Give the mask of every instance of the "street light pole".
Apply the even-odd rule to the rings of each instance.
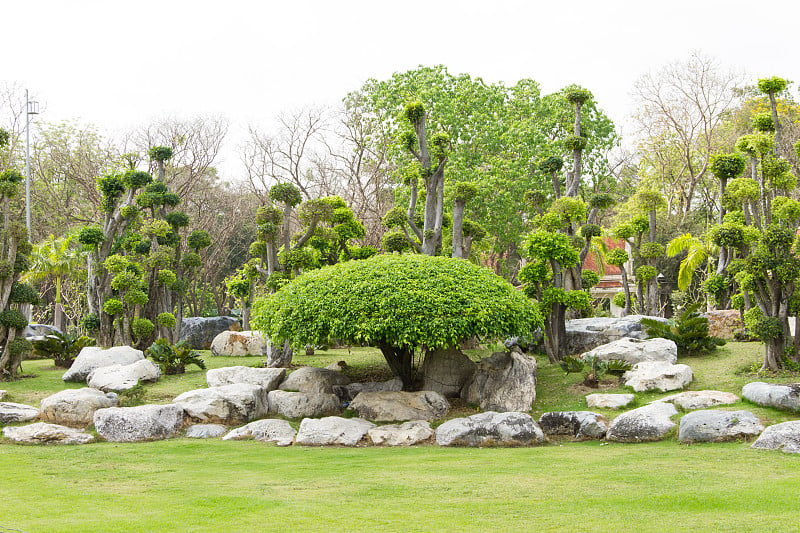
[[[30,115],[34,115],[39,113],[39,107],[38,102],[29,100],[28,90],[26,88],[26,224],[29,240],[31,239],[31,235],[30,186]]]

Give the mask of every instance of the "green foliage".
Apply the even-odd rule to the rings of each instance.
[[[478,188],[476,183],[472,182],[460,182],[455,184],[453,191],[453,198],[457,201],[466,203],[472,200],[478,194]]]
[[[615,294],[611,302],[616,306],[624,309],[626,304],[625,293],[620,291],[619,293]],[[632,306],[636,300],[636,296],[633,294],[631,294],[631,300]]]
[[[613,196],[609,194],[605,193],[598,193],[592,195],[589,200],[589,206],[592,208],[602,209],[606,209],[612,207],[616,203]]]
[[[6,309],[0,312],[0,325],[4,326],[9,329],[23,329],[27,326],[28,322],[24,315],[19,311],[15,309]]]
[[[169,329],[174,328],[177,322],[176,317],[171,313],[167,312],[159,313],[156,319],[156,323],[160,326]]]
[[[565,89],[564,94],[566,98],[569,102],[574,104],[576,103],[583,104],[587,101],[592,99],[593,97],[592,93],[588,90],[577,86],[572,86]]]
[[[31,342],[23,337],[16,337],[9,342],[7,347],[8,351],[12,356],[19,357],[23,357],[33,351],[33,346]]]
[[[256,221],[258,225],[270,223],[268,224],[279,225],[282,221],[282,212],[277,208],[273,206],[262,206],[257,209],[256,216]]]
[[[401,253],[411,248],[411,246],[403,232],[397,231],[391,231],[384,234],[381,243],[381,248],[386,252],[399,252]]]
[[[580,229],[580,235],[585,239],[589,239],[602,235],[602,229],[599,225],[595,224],[585,224]]]
[[[660,210],[667,207],[667,203],[662,194],[659,191],[643,189],[645,190],[638,190],[632,199],[634,206],[641,211],[646,213],[652,210]]]
[[[563,141],[565,148],[572,151],[577,150],[582,150],[586,148],[588,142],[586,137],[582,136],[568,135],[570,136],[565,137]]]
[[[168,288],[177,280],[177,275],[172,270],[168,269],[162,269],[158,271],[157,280],[158,284],[164,286]]]
[[[165,216],[165,220],[174,228],[180,228],[188,226],[190,220],[188,216],[184,212],[178,211],[173,212],[169,213]]]
[[[137,305],[141,306],[147,303],[149,299],[148,295],[144,290],[136,289],[131,289],[126,292],[123,299],[125,303],[132,307]]]
[[[588,290],[595,286],[599,283],[600,279],[599,275],[597,273],[590,270],[581,270],[581,281],[582,289]]]
[[[753,116],[751,123],[752,128],[756,131],[767,133],[771,133],[775,131],[775,127],[771,113],[758,113]]]
[[[367,259],[379,253],[379,249],[369,245],[361,247],[354,247],[350,249],[351,258],[355,260],[362,260]],[[342,260],[341,256],[339,260]]]
[[[18,304],[30,303],[31,304],[37,305],[39,301],[39,293],[31,285],[21,282],[14,282],[10,290],[8,302]]]
[[[145,354],[158,364],[164,374],[169,375],[181,374],[185,373],[186,366],[194,364],[201,369],[206,369],[205,362],[201,359],[199,352],[185,346],[185,342],[182,341],[173,346],[164,338],[158,339],[145,350]]]
[[[700,302],[686,307],[677,319],[670,320],[665,323],[651,318],[643,318],[641,322],[650,337],[659,337],[671,340],[676,343],[679,356],[694,356],[714,351],[717,347],[725,344],[724,340],[709,335],[708,318],[701,315],[699,311]]]
[[[23,175],[17,171],[12,169],[8,169],[0,173],[0,182],[4,182],[13,184],[17,184],[21,183],[24,179]]]
[[[9,278],[13,275],[14,271],[13,265],[9,262],[4,260],[0,260],[0,280],[4,280]]]
[[[173,157],[173,152],[171,148],[166,146],[152,146],[148,151],[148,155],[151,160],[163,162],[168,160]]]
[[[480,224],[468,218],[464,218],[462,226],[462,231],[464,236],[473,238],[474,241],[479,241],[483,239],[487,234],[487,230]]]
[[[723,294],[728,289],[728,279],[723,275],[714,273],[710,273],[703,283],[703,288],[705,292],[715,298],[715,300],[719,300],[719,296]]]
[[[758,132],[751,134],[742,136],[737,140],[736,145],[737,149],[750,155],[751,157],[762,156],[766,154],[772,149],[774,138],[771,134]]]
[[[425,108],[424,104],[420,101],[414,101],[406,104],[404,110],[404,115],[406,118],[412,125],[420,122],[424,119],[425,115]]]
[[[710,168],[715,177],[728,180],[733,179],[740,175],[745,170],[746,164],[745,158],[740,153],[734,153],[730,154],[718,154],[712,157]]]
[[[146,338],[152,334],[155,328],[153,324],[149,319],[140,317],[133,320],[131,324],[131,329],[136,339],[141,339]]]
[[[291,279],[288,275],[280,271],[276,271],[268,277],[265,284],[267,288],[271,291],[276,292],[288,283]]]
[[[84,245],[94,247],[101,243],[106,239],[101,228],[93,226],[89,226],[81,229],[78,235],[78,241]]]
[[[69,368],[77,356],[84,347],[95,346],[96,342],[95,339],[84,335],[78,335],[67,333],[53,332],[41,340],[37,340],[33,341],[33,350],[36,355],[43,358],[53,358],[56,366],[62,368]]]
[[[608,264],[620,267],[629,261],[629,255],[624,249],[620,248],[615,248],[606,253],[605,259]]]
[[[123,183],[129,188],[135,190],[143,188],[152,183],[152,177],[149,173],[141,171],[129,170],[123,176]]]
[[[757,84],[759,91],[766,94],[771,93],[779,93],[785,90],[788,84],[787,80],[774,76],[772,77],[759,79]]]
[[[0,147],[4,147],[8,145],[10,137],[9,133],[6,129],[0,128]]]
[[[724,246],[739,247],[744,244],[744,231],[742,226],[731,224],[724,224],[713,226],[709,231],[708,236],[712,243],[718,246]]]
[[[207,231],[201,230],[196,230],[191,233],[187,239],[187,243],[188,247],[192,249],[196,252],[211,245],[211,238]]]
[[[587,204],[580,199],[575,197],[561,197],[553,202],[549,210],[552,213],[558,216],[561,222],[565,224],[575,222],[580,222],[586,219],[587,212]]]
[[[753,307],[744,313],[744,324],[748,331],[764,342],[779,338],[783,336],[783,329],[780,320],[776,317],[764,316],[759,307]]]
[[[641,257],[645,259],[653,259],[661,257],[665,254],[665,247],[661,244],[657,242],[646,242],[641,245],[639,252]]]
[[[122,315],[124,306],[122,302],[118,299],[114,298],[108,298],[104,303],[103,308],[104,312],[110,315],[115,316]]]
[[[560,233],[552,233],[545,231],[537,231],[529,235],[527,242],[527,250],[529,256],[543,262],[550,261],[554,261],[564,268],[572,267],[578,264],[580,259],[578,251],[572,246],[569,237]]]
[[[300,191],[291,183],[286,182],[284,183],[279,183],[270,188],[269,195],[270,199],[276,203],[285,204],[294,207],[302,201],[302,197]]]
[[[645,282],[657,276],[657,271],[655,267],[648,265],[641,265],[636,270],[636,279],[642,282]]]
[[[773,199],[772,208],[773,217],[779,221],[785,223],[791,227],[797,227],[800,222],[800,202],[783,196],[778,196]]]
[[[539,170],[543,172],[550,173],[554,173],[560,171],[564,164],[563,158],[559,156],[549,156],[542,161],[538,166]]]
[[[93,313],[88,313],[83,319],[81,323],[84,329],[90,332],[94,332],[100,330],[100,320],[98,316]]]
[[[181,258],[181,265],[184,270],[190,270],[195,269],[201,266],[202,262],[201,258],[199,254],[194,252],[186,252]]]
[[[250,294],[251,282],[247,277],[240,274],[239,275],[227,278],[226,281],[226,286],[229,293],[237,299],[242,299],[247,298]]]
[[[105,213],[113,213],[119,199],[126,190],[125,182],[122,176],[115,174],[110,174],[97,179],[97,187],[101,194],[101,210]]]

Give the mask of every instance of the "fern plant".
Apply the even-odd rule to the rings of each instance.
[[[180,374],[185,373],[186,366],[194,364],[201,369],[206,369],[204,362],[200,357],[200,353],[186,346],[184,340],[173,346],[166,339],[160,338],[155,341],[145,352],[151,359],[158,364],[164,374],[169,375]]]
[[[568,374],[582,372],[584,375],[583,385],[592,388],[598,388],[600,379],[607,374],[612,374],[620,376],[626,371],[631,369],[632,365],[626,361],[616,359],[604,361],[595,356],[588,356],[584,358],[569,356],[562,359],[559,363],[560,367]]]
[[[700,304],[696,303],[686,307],[678,318],[669,320],[665,323],[649,318],[642,318],[641,323],[650,337],[659,337],[671,340],[676,343],[679,356],[693,356],[714,351],[717,347],[725,344],[725,340],[709,335],[708,318],[701,315],[699,311]]]
[[[80,336],[69,333],[65,333],[54,331],[46,336],[44,339],[35,340],[32,342],[35,356],[46,358],[53,358],[55,366],[61,368],[70,368],[76,357],[84,347],[90,346],[94,346],[96,343],[95,339],[84,335]]]

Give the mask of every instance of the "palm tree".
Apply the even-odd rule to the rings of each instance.
[[[686,291],[691,284],[694,274],[706,261],[709,257],[710,251],[707,245],[702,240],[687,233],[671,240],[668,245],[666,251],[667,255],[674,256],[686,251],[688,255],[680,262],[678,277],[678,286],[681,291]]]

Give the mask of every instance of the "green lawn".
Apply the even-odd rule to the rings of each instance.
[[[424,446],[409,448],[279,448],[259,442],[179,439],[137,444],[100,443],[82,446],[17,446],[0,441],[0,531],[298,531],[691,531],[706,528],[716,531],[800,531],[795,507],[800,487],[800,456],[751,450],[744,442],[687,446],[678,444],[674,437],[663,442],[644,444],[569,443],[518,449],[455,449]],[[740,393],[742,384],[757,380],[780,382],[800,381],[797,376],[762,378],[737,372],[762,358],[762,345],[731,343],[712,355],[684,360],[696,373],[690,391],[711,388]],[[533,415],[556,409],[585,409],[579,375],[567,375],[540,357],[538,393]],[[49,361],[27,361],[24,370],[38,377],[2,384],[15,401],[37,405],[41,397],[66,387]],[[294,363],[324,366],[338,360],[348,361],[351,375],[386,377],[378,352],[369,349],[335,350],[296,358]],[[183,376],[165,376],[160,383],[147,387],[146,400],[165,402],[184,390],[204,386],[204,372],[193,369]],[[792,414],[742,403],[732,407],[752,410],[767,424],[798,418]],[[208,367],[256,364],[260,358],[207,358]],[[664,394],[637,394],[638,405]],[[625,392],[614,383],[606,383],[609,392]],[[472,357],[483,357],[489,351],[473,351]],[[469,408],[461,405],[455,415],[462,416]]]

